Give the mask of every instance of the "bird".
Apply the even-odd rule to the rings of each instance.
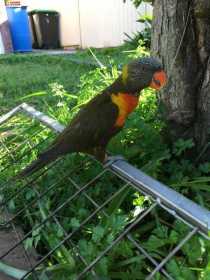
[[[85,105],[80,110],[61,133],[57,137],[52,143],[48,149],[39,154],[36,160],[35,160],[19,173],[18,177],[23,177],[28,176],[54,161],[60,157],[70,153],[80,152],[88,154],[95,157],[99,161],[103,163],[107,160],[106,148],[111,138],[121,131],[127,118],[134,110],[138,104],[141,91],[145,88],[150,87],[154,89],[159,90],[167,83],[167,76],[160,62],[155,57],[145,57],[143,58],[137,58],[122,67],[122,72],[115,81],[92,99]]]

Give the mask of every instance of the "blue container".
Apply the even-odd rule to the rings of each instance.
[[[7,12],[10,28],[13,46],[15,52],[28,52],[32,51],[32,41],[29,23],[27,11],[25,6],[21,6],[23,7],[7,7]]]

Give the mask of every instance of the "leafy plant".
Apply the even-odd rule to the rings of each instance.
[[[143,2],[152,4],[153,2],[153,0],[131,0],[136,7],[139,7],[141,3],[142,5]],[[125,2],[129,0],[123,0]]]
[[[145,25],[144,29],[133,34],[133,36],[131,36],[126,33],[125,34],[127,38],[125,41],[128,45],[131,45],[131,47],[136,48],[140,45],[143,47],[148,48],[150,48],[151,42],[151,30],[152,16],[147,15],[143,16],[139,16],[141,17],[136,21]]]

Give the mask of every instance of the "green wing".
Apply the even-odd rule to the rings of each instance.
[[[71,122],[66,128],[58,137],[53,144],[60,146],[62,150],[62,153],[71,152],[75,152],[84,151],[94,147],[101,146],[106,146],[111,137],[119,131],[119,129],[114,128],[114,125],[118,116],[118,108],[111,100],[110,95],[106,94],[102,94],[97,96],[93,99],[82,109],[79,112]]]

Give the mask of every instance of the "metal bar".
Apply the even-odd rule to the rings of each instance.
[[[38,197],[36,199],[29,203],[25,205],[24,206],[13,218],[6,222],[6,224],[0,225],[0,227],[2,226],[4,227],[8,225],[8,224],[13,222],[20,214],[26,210],[29,205],[31,206],[33,205],[44,196],[58,184],[62,181],[66,179],[75,171],[81,169],[83,164],[79,164],[79,165],[69,172],[69,174],[62,177],[59,181],[55,183],[42,193],[41,194],[35,189]],[[77,256],[75,257],[79,258],[84,265],[88,265],[85,259],[79,253],[79,249],[75,246],[71,240],[69,240],[69,244],[68,244],[74,251]],[[50,211],[49,213],[58,225],[62,230],[63,231],[65,236],[67,236],[67,233],[58,220],[55,216],[54,217]],[[26,187],[30,184],[36,184],[36,182],[34,180],[29,182],[24,186]],[[96,272],[93,270],[91,270],[92,275],[95,276],[96,276]],[[18,239],[20,243],[21,242],[22,244],[22,239]],[[5,201],[4,204],[6,204]],[[36,275],[36,270],[35,273]]]
[[[29,140],[27,139],[25,139],[20,145],[15,147],[12,151],[12,153],[16,153],[25,143],[26,145]],[[0,159],[2,160],[6,157],[9,155],[7,154],[11,151],[7,151],[9,152],[5,153],[5,155],[1,156]],[[39,130],[41,131],[36,132],[38,131],[35,132],[31,135],[29,136],[32,137],[36,135],[43,130]],[[0,169],[0,173],[1,172],[9,166],[7,165],[2,169]],[[15,162],[21,159],[23,156],[21,155],[22,156],[17,159],[15,159]],[[4,142],[0,140],[2,144],[3,146],[4,144]],[[7,141],[7,145],[8,147],[8,143]]]
[[[18,163],[18,162],[21,159],[28,155],[28,153],[32,150],[30,149],[34,148],[32,149],[37,148],[47,139],[49,139],[53,136],[50,136],[46,138],[46,139],[41,141],[37,144],[32,147],[26,152],[22,154],[23,155],[19,157],[17,162],[16,160],[14,160],[13,164]],[[11,177],[3,183],[0,183],[0,190],[2,191],[7,187],[9,186],[9,183],[14,183],[14,179],[15,177]],[[54,165],[61,159],[57,159],[54,164],[53,162],[50,166]],[[3,173],[4,172],[6,168],[2,168],[4,169],[0,170],[0,173]],[[46,167],[45,171],[46,169],[46,172],[49,168]],[[43,174],[43,173],[44,172],[40,173],[40,175]],[[10,165],[7,165],[7,169],[9,166]],[[16,176],[18,174],[14,175]],[[0,205],[1,207],[1,202]]]
[[[34,176],[33,180],[27,180],[28,184],[31,183],[36,180],[41,176],[45,174],[48,170],[56,165],[61,159],[58,159],[55,161],[38,174],[39,175]],[[1,184],[0,182],[0,191],[3,191],[6,187],[10,187],[13,186],[14,182],[17,178],[16,178],[10,177],[12,178],[9,178],[6,182]],[[25,183],[23,187],[24,188],[28,186],[26,185],[25,187]],[[0,206],[2,206],[1,202],[0,201]],[[8,184],[11,183],[11,186]],[[16,194],[15,192],[14,194]],[[18,193],[18,190],[17,191]]]
[[[79,227],[74,230],[70,233],[57,245],[40,260],[34,267],[23,276],[20,280],[25,279],[25,277],[32,273],[36,268],[37,267],[47,259],[53,253],[62,245],[68,240],[76,233],[89,221],[99,212],[110,202],[117,196],[126,188],[128,184],[126,184],[116,192],[109,197],[103,204],[89,215],[79,226]],[[90,270],[92,267],[89,269]]]
[[[63,131],[65,127],[55,120],[56,119],[51,118],[43,113],[39,111],[38,111],[31,106],[25,103],[22,103],[20,106],[21,109],[30,116],[38,120],[55,131],[59,133]]]
[[[46,224],[47,220],[48,221],[62,209],[67,205],[81,193],[89,187],[103,175],[106,171],[107,170],[104,170],[87,183],[70,197],[64,202],[55,209],[52,213],[52,214],[45,218],[41,223],[37,225],[30,231],[26,234],[24,236],[21,241],[22,242],[18,242],[13,246],[6,252],[4,254],[0,255],[0,260],[4,258],[6,256],[12,251],[25,240],[31,235],[33,231],[41,227]]]
[[[127,235],[132,229],[134,227],[149,213],[151,212],[151,210],[157,206],[157,202],[154,202],[147,210],[140,214],[136,217],[135,221],[132,222],[117,238],[108,246],[106,248],[97,258],[93,261],[77,276],[76,280],[80,280],[98,261],[112,249],[114,245],[115,245]]]
[[[37,132],[35,131],[34,130],[35,125],[33,126],[30,125],[30,126],[25,129],[21,130],[21,134],[25,136],[25,134],[29,134],[31,138],[31,135],[35,135],[36,132],[37,134],[43,130],[43,128],[42,128],[38,130],[37,128]],[[13,135],[12,140],[11,137],[8,141],[7,139],[7,144],[15,143],[13,142],[16,141],[20,136],[18,132],[17,134]],[[30,132],[32,129],[33,133],[31,134]],[[19,130],[19,127],[17,127],[17,130]],[[7,128],[7,126],[4,127]],[[1,123],[0,125],[1,127]]]
[[[162,204],[167,206],[175,211],[182,217],[189,221],[203,232],[207,234],[210,229],[210,211],[200,206],[186,197],[147,175],[138,169],[123,160],[118,160],[109,165],[109,169],[113,171],[115,174],[119,175],[135,185],[139,190],[140,192],[143,191],[150,195],[155,199],[159,199]]]
[[[165,210],[174,217],[174,218],[179,220],[188,226],[189,228],[194,229],[195,226],[185,219],[179,215],[178,215],[176,211],[173,210],[165,205],[162,204],[159,199],[156,199],[156,202],[157,200],[161,208]],[[210,237],[208,236],[207,235],[207,234],[202,231],[198,230],[199,234],[203,236],[206,239],[210,241]]]
[[[70,238],[70,240],[67,240],[67,243],[70,248],[72,248],[75,254],[75,250],[76,252],[75,257],[79,258],[83,264],[87,265],[87,263],[83,257],[79,254],[79,252],[78,248],[74,245],[73,244],[73,243]],[[52,217],[54,218],[53,219],[58,226],[60,229],[61,227],[62,232],[64,233],[64,237],[65,237],[69,234],[67,232],[59,221],[57,217],[52,215],[52,213],[52,212],[48,210],[48,214],[53,216]],[[37,195],[39,197],[41,197],[42,194],[36,189]],[[93,276],[96,276],[96,273],[92,268],[91,272]],[[71,253],[72,259],[73,257]],[[71,173],[74,171],[69,172]],[[40,200],[39,200],[40,202],[42,201]],[[32,269],[32,266],[31,267]],[[35,272],[36,274],[36,271]]]
[[[158,266],[158,264],[155,259],[148,254],[132,237],[130,234],[127,234],[126,237],[132,242],[134,246],[136,246],[139,251],[147,258],[156,266]],[[97,208],[101,206],[85,192],[81,193],[91,202],[93,206]],[[166,269],[162,268],[159,270],[170,280],[175,280],[164,270]],[[71,183],[77,190],[80,189],[80,186],[75,183],[72,179],[68,177],[68,179]],[[106,218],[109,218],[109,216],[103,208],[102,211]],[[63,172],[62,173],[63,175]]]
[[[23,207],[17,212],[16,212],[14,216],[5,223],[4,224],[0,224],[0,228],[3,227],[7,227],[8,223],[9,223],[13,221],[19,216],[29,207],[36,205],[36,203],[40,200],[45,196],[59,184],[64,180],[68,180],[68,178],[76,169],[79,170],[76,168],[75,168],[72,170],[66,175],[51,185],[33,200],[27,203],[25,203],[24,207]],[[1,204],[0,202],[0,207],[3,207],[7,205],[11,199],[15,196],[16,196],[22,192],[29,186],[31,187],[32,186],[36,183],[37,179],[37,178],[27,182],[23,187],[24,188],[19,189],[14,193],[13,197],[11,195],[5,202],[4,200]],[[45,171],[40,174],[42,175],[46,173],[46,170]],[[49,169],[49,168],[47,169],[48,171]]]
[[[75,257],[79,258],[82,263],[87,266],[88,264],[82,255],[80,255],[79,250],[79,248],[78,247],[74,245],[73,241],[70,239],[69,239],[66,241],[69,247],[74,251]],[[68,235],[68,233],[67,232],[59,221],[57,217],[54,216],[53,218],[55,222],[63,232],[64,233],[64,237],[67,237]],[[91,272],[94,277],[96,276],[96,273],[93,268],[91,271]],[[49,213],[50,214],[51,214],[50,210]],[[73,256],[72,257],[73,259]]]
[[[4,123],[6,121],[12,117],[18,112],[22,109],[22,104],[18,106],[13,109],[7,113],[0,117],[0,125]]]
[[[159,264],[158,263],[154,258],[149,255],[145,249],[141,247],[131,235],[132,234],[127,234],[127,237],[130,241],[141,253],[142,254],[151,261],[152,264],[156,266],[154,267],[158,267]],[[166,271],[165,269],[161,267],[159,270],[163,273],[162,274],[170,280],[176,280],[170,276]]]
[[[130,242],[132,242],[135,247],[147,258],[156,266],[158,266],[158,264],[155,259],[148,254],[133,238],[130,234],[127,234],[126,236]],[[97,208],[101,206],[85,192],[81,193],[91,202],[93,206]],[[164,270],[166,269],[162,268],[159,270],[170,280],[175,280]],[[80,186],[75,183],[72,179],[68,177],[68,179],[71,183],[77,190],[80,189]],[[109,218],[109,216],[103,208],[102,211],[106,218]],[[63,172],[62,173],[63,175]]]
[[[189,232],[181,242],[171,251],[165,259],[163,259],[161,263],[156,267],[146,279],[146,280],[150,280],[154,278],[153,277],[156,273],[157,272],[162,268],[171,257],[173,257],[176,252],[198,231],[198,228],[194,228],[193,230]]]
[[[134,246],[136,246],[139,251],[147,258],[156,266],[158,266],[158,264],[155,259],[148,254],[132,237],[130,234],[127,234],[126,237],[132,242]],[[96,208],[100,207],[97,202],[90,197],[86,192],[83,192],[83,194]],[[166,269],[162,268],[159,270],[170,280],[175,280],[164,270]],[[68,179],[75,188],[80,189],[80,188],[72,179],[68,178]],[[107,211],[102,210],[106,218],[109,218],[109,215],[105,212]]]
[[[28,155],[31,150],[37,148],[41,145],[47,140],[53,137],[52,136],[51,134],[50,136],[49,136],[45,139],[41,140],[38,144],[36,144],[33,146],[28,145],[30,144],[30,143],[28,139],[25,142],[24,140],[24,144],[30,146],[30,149],[25,152],[20,156],[17,158],[16,159],[13,155],[12,158],[13,162],[12,163],[14,164],[18,162],[26,156]],[[15,154],[16,150],[17,151],[23,146],[21,145],[19,146],[15,149],[11,151],[8,150],[10,149],[7,149],[8,151],[6,155],[4,157],[8,156],[8,154],[11,158],[11,155]],[[9,164],[4,167],[5,168],[0,169],[0,172],[2,172],[10,166],[10,164]]]
[[[4,149],[5,149],[6,153],[6,155],[7,155],[13,160],[11,161],[15,161],[15,158],[13,154],[9,152],[11,151],[9,149],[3,141],[2,142],[0,138],[0,142]]]

